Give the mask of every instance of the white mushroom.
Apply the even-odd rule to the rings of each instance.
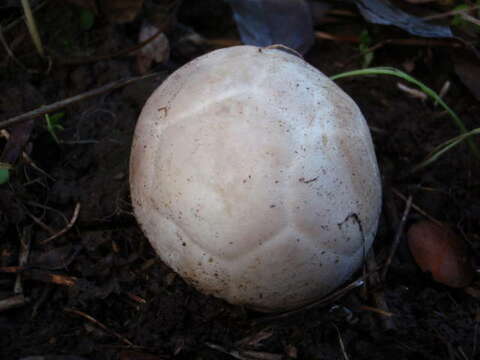
[[[136,216],[144,232],[162,260],[200,291],[262,311],[277,311],[290,309],[315,300],[339,287],[358,269],[375,236],[381,205],[381,185],[378,167],[369,130],[363,116],[352,99],[323,74],[300,58],[284,51],[246,46],[238,46],[215,51],[194,60],[173,73],[150,97],[143,109],[136,128],[131,157],[130,174],[132,200]]]

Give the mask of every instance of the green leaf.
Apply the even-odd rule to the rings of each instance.
[[[58,123],[63,117],[64,119],[65,113],[63,112],[58,112],[60,113],[56,113],[50,116],[50,121],[53,123]]]
[[[51,135],[55,142],[59,144],[61,142],[60,141],[56,133],[57,130],[61,131],[65,128],[60,124],[60,120],[64,117],[64,113],[63,112],[61,113],[57,113],[50,116],[49,114],[45,114],[46,126],[48,131]]]
[[[0,185],[4,184],[8,182],[10,178],[10,173],[11,165],[9,164],[0,162]]]
[[[451,23],[452,26],[460,26],[466,23],[466,22],[460,14],[456,14],[452,19],[450,23]],[[469,6],[465,4],[462,4],[452,9],[452,11],[456,11],[465,10],[469,8]]]
[[[80,10],[80,26],[81,26],[83,30],[89,30],[93,27],[95,20],[95,15],[90,11],[86,9],[82,8]]]
[[[370,48],[372,41],[372,40],[367,30],[363,30],[360,35],[359,39],[360,41],[358,47],[363,57],[363,59],[362,68],[366,68],[370,65],[374,58],[374,53]]]
[[[450,139],[443,143],[437,146],[427,157],[424,161],[417,165],[412,169],[412,172],[415,172],[431,164],[440,158],[440,157],[451,149],[459,144],[468,138],[472,136],[480,134],[480,127],[469,132]]]

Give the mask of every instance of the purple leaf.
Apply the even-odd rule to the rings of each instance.
[[[308,3],[304,0],[227,0],[230,4],[233,10],[236,23],[243,43],[250,45],[261,46],[267,46],[275,44],[282,44],[298,51],[303,54],[310,48],[314,41],[312,19]]]
[[[388,0],[354,0],[360,12],[365,19],[371,23],[396,26],[408,32],[413,35],[430,38],[447,38],[454,37],[449,27],[445,26],[430,24],[426,22],[422,19],[408,14],[392,5]]]

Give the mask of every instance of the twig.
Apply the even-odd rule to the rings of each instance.
[[[13,266],[9,267],[0,267],[0,273],[20,274],[21,272],[24,276],[33,280],[70,287],[76,286],[78,282],[78,278],[60,274],[55,274],[48,272],[44,270],[22,266]]]
[[[241,360],[281,360],[285,357],[280,354],[262,352],[246,350],[228,349],[222,346],[209,342],[205,342],[205,345],[212,349],[219,351],[226,354],[230,355],[235,358]]]
[[[23,232],[20,238],[20,243],[19,260],[18,264],[22,267],[26,265],[30,251],[31,235],[31,226],[23,228]],[[23,295],[22,274],[18,272],[16,279],[14,287],[14,295]]]
[[[77,203],[74,210],[73,215],[71,219],[67,225],[61,230],[55,234],[46,239],[41,241],[40,243],[42,244],[46,244],[51,241],[61,236],[67,232],[68,230],[72,228],[76,221],[78,217],[80,209],[80,203]]]
[[[391,312],[386,311],[378,308],[366,305],[360,305],[358,308],[358,309],[372,312],[382,315],[382,316],[391,317],[395,316],[395,314]]]
[[[13,21],[9,24],[4,27],[5,32],[8,32],[20,23],[25,19],[25,15],[22,15],[22,16]],[[46,0],[36,6],[32,11],[33,12],[35,12],[39,10],[45,6],[48,2],[48,0]]]
[[[0,130],[16,124],[35,118],[37,119],[42,118],[45,114],[57,111],[70,105],[113,90],[130,84],[134,82],[157,76],[163,73],[158,72],[142,76],[119,80],[93,90],[59,101],[49,105],[42,106],[36,109],[9,119],[5,121],[0,122]]]
[[[30,6],[29,0],[20,0],[24,11],[26,24],[31,36],[35,46],[40,56],[44,57],[44,51],[41,39],[33,15],[32,10]]]
[[[337,332],[338,336],[338,338],[340,346],[343,356],[345,360],[349,360],[348,354],[346,353],[346,349],[340,332],[338,328],[334,323],[333,325]]]
[[[452,16],[453,15],[461,14],[480,8],[480,5],[476,5],[469,7],[470,8],[453,10],[444,13],[431,15],[430,16],[426,16],[421,19],[425,20],[428,20],[439,19]]]
[[[327,40],[337,41],[353,43],[359,43],[361,39],[357,36],[353,35],[337,35],[321,31],[315,31],[315,37],[316,39]]]
[[[77,315],[83,318],[96,325],[108,333],[109,333],[116,337],[126,344],[130,346],[134,346],[134,344],[126,338],[115,331],[111,329],[110,329],[105,325],[91,316],[81,311],[74,309],[69,308],[65,308],[64,311],[73,314]]]
[[[29,72],[29,69],[20,62],[16,57],[13,52],[10,48],[4,36],[2,28],[0,24],[0,41],[4,47],[9,57],[21,68],[25,71]]]
[[[25,271],[25,275],[34,280],[68,287],[72,287],[76,285],[78,281],[78,278],[65,275],[57,274],[53,274],[48,272],[35,269]]]
[[[129,298],[134,301],[141,304],[145,304],[148,302],[143,298],[130,292],[128,292],[126,293]]]
[[[45,210],[48,210],[55,213],[65,221],[65,223],[68,223],[69,220],[67,218],[62,212],[52,207],[42,204],[32,201],[27,201],[26,203],[31,206]]]
[[[404,211],[401,219],[396,231],[393,243],[390,249],[390,251],[381,274],[381,280],[385,283],[386,275],[387,273],[396,251],[400,242],[400,240],[404,231],[405,224],[411,208],[412,204],[412,198],[410,194],[407,200]]]
[[[472,16],[465,13],[462,13],[461,16],[463,19],[474,24],[478,26],[480,26],[480,20]]]
[[[6,299],[0,300],[0,312],[25,305],[28,301],[29,300],[22,295],[17,295]]]
[[[264,47],[264,49],[275,49],[282,50],[286,52],[296,56],[302,59],[303,59],[303,55],[296,50],[282,44],[274,44]]]
[[[451,84],[449,80],[446,80],[439,92],[439,97],[443,99],[449,90]],[[434,107],[437,107],[438,103],[439,102],[434,102]]]
[[[30,212],[29,210],[24,207],[24,209],[27,215],[36,223],[42,228],[46,231],[52,235],[56,234],[55,230],[54,230]]]
[[[428,98],[427,94],[417,89],[409,87],[399,82],[397,82],[397,87],[402,91],[413,97],[421,100],[424,101]]]
[[[438,225],[442,225],[442,223],[441,222],[430,215],[422,209],[412,202],[412,203],[411,207],[419,213],[424,216],[430,220],[434,222]],[[401,199],[405,201],[406,202],[407,201],[407,197],[397,190],[398,189],[392,188],[392,192]]]

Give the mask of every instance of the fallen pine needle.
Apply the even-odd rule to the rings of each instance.
[[[74,210],[73,215],[71,219],[65,228],[64,228],[57,233],[42,241],[41,240],[41,244],[45,244],[61,236],[67,232],[68,230],[72,228],[76,221],[78,217],[80,209],[80,203],[77,203]]]
[[[134,344],[126,338],[115,331],[111,329],[110,329],[105,325],[91,316],[81,311],[75,309],[69,308],[64,308],[64,311],[68,313],[74,314],[83,318],[99,327],[108,333],[109,333],[116,337],[126,344],[130,346],[134,346]]]
[[[28,301],[28,299],[22,295],[17,295],[6,299],[0,300],[0,312],[25,305]]]

